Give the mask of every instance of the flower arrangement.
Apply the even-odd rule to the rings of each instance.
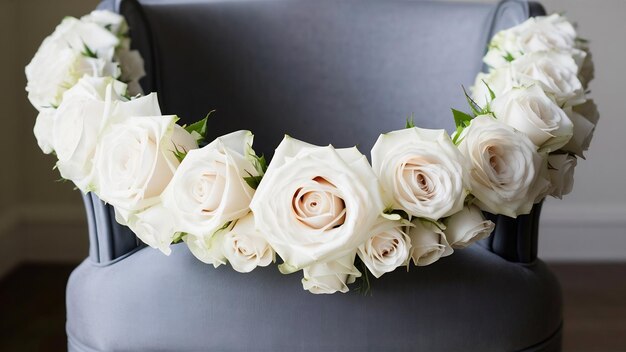
[[[215,267],[227,264],[242,274],[280,260],[279,270],[285,274],[303,271],[302,288],[313,293],[347,292],[356,278],[379,277],[400,267],[428,265],[491,234],[495,225],[484,217],[482,211],[514,217],[527,213],[548,194],[560,198],[571,191],[574,167],[588,146],[599,116],[595,106],[585,93],[593,74],[593,66],[586,42],[577,37],[574,27],[561,15],[537,17],[494,35],[484,59],[490,71],[478,74],[475,84],[466,95],[472,113],[452,109],[457,129],[451,136],[444,130],[421,129],[408,120],[406,129],[381,134],[371,151],[371,162],[357,149],[312,145],[285,135],[270,163],[253,151],[253,133],[240,130],[208,141],[207,118],[187,126],[178,126],[176,116],[162,116],[156,93],[143,95],[138,80],[145,75],[140,55],[131,49],[124,17],[108,11],[96,11],[79,19],[67,17],[45,41],[26,69],[28,98],[39,113],[33,132],[43,153],[55,153],[60,174],[83,192],[93,192],[115,208],[117,222],[128,226],[145,243],[169,256],[171,244],[184,242],[196,258]]]

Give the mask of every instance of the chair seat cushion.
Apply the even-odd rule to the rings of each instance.
[[[358,293],[327,295],[313,295],[302,290],[300,273],[281,275],[275,266],[259,268],[248,274],[240,274],[225,266],[216,269],[195,259],[183,245],[174,245],[172,254],[168,257],[153,249],[145,248],[111,265],[101,267],[86,259],[71,275],[67,290],[68,335],[70,351],[462,351],[517,351],[541,345],[559,331],[561,322],[561,297],[558,283],[542,261],[537,261],[530,265],[511,263],[477,245],[458,252],[428,267],[411,267],[409,271],[397,270],[371,282],[371,296]]]

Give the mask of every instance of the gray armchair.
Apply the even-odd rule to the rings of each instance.
[[[372,295],[349,294],[313,295],[302,290],[299,274],[281,275],[275,266],[259,268],[248,274],[240,274],[227,267],[214,268],[197,261],[183,245],[174,245],[170,257],[140,244],[130,230],[115,223],[112,209],[90,194],[84,197],[89,223],[90,255],[71,275],[67,289],[67,328],[69,351],[559,351],[561,338],[561,293],[556,279],[536,256],[539,205],[530,214],[518,218],[492,217],[498,227],[490,238],[427,267],[398,270],[372,282]],[[380,133],[403,127],[406,117],[414,113],[416,126],[453,128],[450,107],[465,108],[461,84],[469,86],[482,66],[481,60],[488,39],[497,30],[544,12],[540,5],[508,0],[497,5],[407,0],[184,0],[103,1],[101,7],[122,12],[130,23],[133,45],[140,50],[146,62],[147,77],[141,82],[146,91],[158,91],[164,113],[177,113],[187,123],[203,117],[210,109],[218,110],[208,125],[214,137],[241,128],[255,132],[255,150],[271,155],[284,133],[321,145],[330,143],[340,147],[357,145],[366,155]]]

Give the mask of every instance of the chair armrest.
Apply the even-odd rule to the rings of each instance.
[[[89,248],[89,259],[95,263],[104,264],[108,264],[120,259],[142,246],[142,244],[128,227],[118,224],[115,218],[115,213],[113,207],[103,202],[94,193],[82,194],[87,216],[90,243]]]
[[[503,215],[496,215],[485,212],[485,216],[496,224],[496,226],[491,236],[481,242],[484,247],[508,261],[522,263],[526,264],[531,263],[537,259],[538,240],[538,231],[542,202],[534,205],[530,213],[513,218]]]

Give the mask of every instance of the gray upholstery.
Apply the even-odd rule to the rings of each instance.
[[[531,214],[517,219],[496,216],[497,232],[490,239],[429,266],[388,274],[372,283],[373,296],[363,296],[356,293],[316,296],[301,290],[300,274],[280,275],[275,266],[240,275],[227,267],[215,269],[196,260],[183,245],[176,245],[170,257],[140,245],[128,229],[115,223],[111,210],[93,195],[84,196],[89,221],[90,255],[73,273],[67,287],[67,328],[70,351],[542,351],[560,350],[561,296],[556,279],[536,256],[536,242],[540,205]],[[148,76],[141,83],[147,91],[158,90],[164,113],[178,113],[186,123],[199,119],[212,109],[218,110],[208,126],[214,136],[242,128],[254,131],[256,149],[269,155],[285,133],[314,143],[347,146],[357,144],[366,155],[379,133],[402,127],[407,116],[414,112],[416,124],[423,127],[451,127],[450,107],[465,108],[460,84],[470,85],[481,64],[484,47],[492,31],[518,23],[542,8],[511,0],[500,5],[398,0],[171,0],[105,1],[100,6],[122,12],[130,22],[133,44],[145,57]]]

